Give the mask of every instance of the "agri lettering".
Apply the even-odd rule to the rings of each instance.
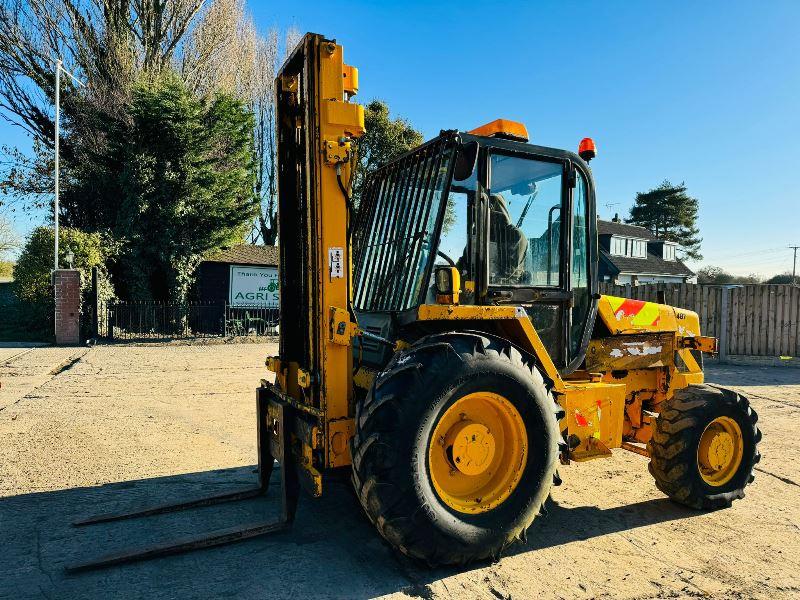
[[[277,302],[280,296],[276,293],[267,293],[260,291],[258,292],[246,292],[248,293],[238,292],[236,293],[234,299],[237,300],[244,300],[253,301],[260,300],[265,301],[269,300]]]

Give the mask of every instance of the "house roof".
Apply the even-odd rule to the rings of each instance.
[[[657,238],[645,227],[618,222],[601,220],[597,219],[598,235],[614,235],[655,241]]]
[[[679,260],[665,260],[659,256],[648,252],[646,258],[634,258],[619,256],[612,256],[605,249],[600,248],[601,261],[611,266],[615,274],[623,273],[684,276],[692,276],[696,274]]]
[[[239,264],[240,265],[251,265],[278,266],[279,255],[277,246],[267,246],[261,245],[241,244],[222,249],[208,256],[203,262]]]
[[[638,274],[659,275],[692,276],[696,274],[679,260],[664,260],[661,255],[651,252],[651,243],[647,243],[648,252],[645,258],[635,258],[612,255],[604,248],[600,247],[600,261],[611,274],[628,273]],[[599,237],[604,235],[643,239],[649,242],[657,242],[661,241],[646,228],[634,225],[613,221],[597,220]],[[601,274],[603,270],[601,266]]]

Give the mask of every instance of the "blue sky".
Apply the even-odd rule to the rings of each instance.
[[[800,2],[490,2],[344,2],[249,3],[260,28],[292,26],[336,38],[345,48],[346,61],[360,68],[361,102],[377,96],[387,101],[395,114],[407,118],[429,138],[443,128],[469,129],[498,117],[524,121],[534,143],[573,149],[582,137],[592,136],[600,152],[593,164],[600,216],[626,215],[636,192],[649,190],[665,179],[686,183],[691,194],[699,198],[703,264],[716,264],[741,275],[756,272],[769,275],[791,269],[790,243],[800,243],[800,196],[792,179],[800,136],[800,42],[795,27],[800,18]],[[0,123],[0,143],[17,142],[20,135]]]

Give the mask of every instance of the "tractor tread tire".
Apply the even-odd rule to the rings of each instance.
[[[497,560],[508,545],[523,537],[534,518],[541,513],[553,484],[560,481],[556,471],[557,457],[563,443],[557,424],[564,413],[551,394],[551,382],[545,379],[535,365],[535,361],[504,340],[479,332],[455,332],[428,336],[395,355],[384,370],[378,374],[365,399],[356,405],[355,433],[351,441],[352,483],[366,515],[389,544],[405,555],[432,565],[463,565],[472,561]],[[490,530],[477,543],[455,535],[436,518],[435,510],[423,500],[411,474],[414,437],[409,431],[415,433],[425,414],[447,393],[442,390],[454,389],[467,379],[464,373],[480,371],[489,373],[502,362],[505,374],[510,371],[539,389],[547,403],[551,447],[547,449],[546,482],[541,489],[532,490],[523,511],[526,517],[509,529]]]
[[[744,497],[744,489],[753,479],[753,467],[761,460],[757,447],[762,435],[757,425],[758,417],[745,397],[732,390],[704,384],[688,386],[675,392],[672,398],[666,401],[656,421],[652,437],[646,446],[651,458],[648,468],[659,489],[674,501],[699,510],[711,510],[729,507],[733,501]],[[707,424],[722,414],[726,414],[736,420],[742,430],[744,448],[741,465],[730,481],[723,485],[716,487],[707,484],[700,475],[697,463],[697,444]]]

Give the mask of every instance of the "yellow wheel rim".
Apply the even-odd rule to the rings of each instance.
[[[526,427],[518,410],[503,396],[488,392],[476,392],[460,398],[443,414],[435,428],[429,447],[429,467],[434,488],[442,501],[455,510],[465,513],[483,513],[491,510],[506,500],[518,485],[526,464],[528,448]]]
[[[697,456],[698,468],[701,476],[706,483],[715,487],[724,485],[731,480],[741,465],[743,454],[743,438],[741,429],[736,421],[728,417],[723,416],[715,419],[703,430],[698,447]]]

